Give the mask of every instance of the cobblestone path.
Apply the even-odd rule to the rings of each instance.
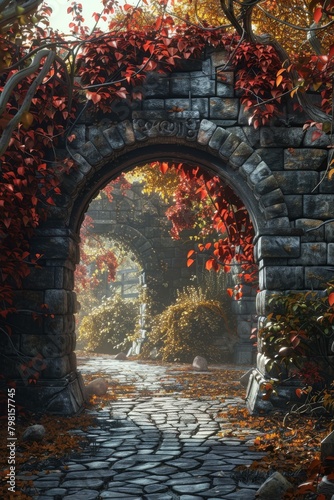
[[[98,412],[91,412],[98,418],[98,426],[86,432],[76,431],[88,437],[90,445],[83,453],[68,460],[65,466],[50,471],[46,477],[42,470],[38,476],[32,476],[36,493],[33,499],[44,500],[89,500],[102,499],[185,500],[216,499],[253,500],[259,484],[243,484],[234,473],[238,465],[249,465],[264,455],[250,450],[250,443],[255,434],[245,435],[243,439],[220,437],[219,432],[229,423],[216,416],[226,406],[243,402],[238,398],[231,398],[222,403],[203,395],[196,400],[182,397],[182,388],[176,378],[162,366],[148,365],[132,361],[119,362],[109,358],[97,357],[89,360],[79,359],[81,373],[85,374],[102,373],[108,378],[133,387],[134,392],[109,404]],[[166,389],[174,392],[166,395]]]

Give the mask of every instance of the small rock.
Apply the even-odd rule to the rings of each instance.
[[[324,476],[318,486],[317,491],[318,495],[322,494],[326,496],[326,498],[330,496],[334,496],[334,482],[330,480],[329,480],[327,476]]]
[[[127,357],[125,353],[121,352],[117,354],[114,359],[117,360],[122,360],[122,361],[127,359]]]
[[[85,399],[87,400],[93,395],[101,396],[105,394],[107,394],[106,393],[108,389],[108,383],[106,379],[102,378],[97,378],[89,383],[85,388]]]
[[[207,361],[204,357],[198,356],[196,356],[193,361],[192,368],[198,371],[208,371],[208,365]]]
[[[282,500],[286,491],[291,488],[292,488],[292,484],[283,477],[279,472],[275,472],[266,480],[258,490],[255,497],[259,500]]]
[[[23,441],[35,441],[39,442],[42,441],[45,435],[46,431],[43,425],[39,425],[38,424],[30,426],[24,431],[24,432],[22,437]]]

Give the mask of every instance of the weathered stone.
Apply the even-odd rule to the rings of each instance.
[[[262,162],[258,164],[254,170],[249,176],[249,183],[254,186],[258,184],[260,182],[267,178],[271,175],[271,172],[268,166],[262,160]]]
[[[256,495],[259,500],[263,500],[282,499],[284,495],[288,489],[292,488],[292,484],[278,472],[275,472],[268,478],[258,490]]]
[[[88,137],[91,142],[103,157],[109,157],[112,155],[113,151],[111,147],[105,138],[101,129],[94,126],[90,127],[88,127]]]
[[[284,194],[299,194],[310,193],[317,185],[319,181],[319,175],[317,172],[303,171],[294,172],[290,171],[283,172],[273,172],[278,184],[282,190]]]
[[[284,198],[287,207],[289,218],[292,219],[302,218],[303,216],[303,197],[302,195],[298,195],[292,194],[294,195],[285,195]]]
[[[326,288],[327,284],[333,276],[333,271],[332,267],[325,266],[321,267],[315,266],[310,267],[305,267],[305,288],[308,289],[315,290],[319,289],[322,290]]]
[[[218,118],[227,119],[236,119],[238,115],[239,107],[239,100],[232,98],[225,98],[215,97],[209,99],[209,114],[210,118],[215,119],[220,119]]]
[[[36,424],[27,428],[24,432],[22,436],[22,440],[25,441],[34,441],[41,442],[45,436],[46,432],[46,431],[43,425],[40,425]]]
[[[116,354],[114,359],[116,360],[123,361],[127,359],[127,357],[125,353],[123,352],[119,352],[121,353]]]
[[[324,163],[327,159],[328,154],[326,150],[316,149],[289,149],[284,150],[284,168],[287,170],[320,170],[324,165]]]
[[[102,378],[97,378],[89,383],[89,384],[85,386],[85,399],[88,401],[92,395],[103,396],[101,395],[107,394],[106,393],[108,389],[108,383],[106,379]]]
[[[312,218],[321,219],[330,219],[333,215],[334,201],[332,195],[325,194],[319,195],[305,194],[304,199],[304,217],[312,219]]]
[[[292,257],[299,257],[300,253],[300,238],[296,236],[261,236],[257,244],[257,253],[259,260],[267,257],[272,258],[279,257],[277,258]]]
[[[303,145],[307,147],[318,148],[318,147],[327,148],[330,144],[330,136],[326,133],[322,131],[321,131],[315,127],[311,127],[306,130],[306,131],[303,143]]]
[[[189,95],[190,87],[190,74],[181,72],[175,75],[174,75],[172,79],[171,80],[171,93],[178,96],[187,96]]]
[[[260,288],[264,289],[273,290],[283,290],[288,289],[295,290],[299,290],[303,289],[304,285],[304,270],[302,266],[296,266],[292,267],[284,266],[268,266],[260,270],[259,275],[259,280]]]
[[[204,145],[208,144],[214,133],[217,127],[217,126],[208,120],[202,120],[200,126],[198,133],[197,140],[200,144]]]
[[[132,125],[130,121],[126,120],[127,121],[123,121],[117,125],[117,129],[119,132],[126,146],[127,145],[133,145],[135,142],[135,137]]]
[[[301,128],[293,127],[287,128],[277,127],[265,127],[260,130],[261,146],[264,147],[288,147],[292,148],[300,146],[302,142],[304,134],[303,130]]]
[[[259,197],[272,191],[278,188],[278,185],[276,180],[274,176],[270,174],[270,176],[264,178],[260,181],[254,186],[254,194],[258,197]],[[250,183],[252,187],[252,183],[250,182]]]
[[[124,148],[125,145],[124,140],[117,126],[113,126],[103,131],[103,133],[108,142],[113,150],[118,150]]]
[[[233,152],[229,160],[232,166],[239,167],[253,154],[253,149],[245,143],[243,142],[239,144],[239,145]]]
[[[207,361],[204,357],[198,356],[196,356],[193,361],[193,363],[192,365],[193,369],[200,371],[208,371],[208,365]]]
[[[236,150],[241,142],[239,138],[236,136],[232,134],[230,134],[226,139],[221,146],[219,150],[219,156],[223,159],[227,161],[228,161],[233,152]]]
[[[227,138],[229,136],[229,132],[228,132],[224,129],[220,127],[217,127],[214,133],[208,143],[209,149],[215,152],[218,152],[220,148],[223,143]]]
[[[283,170],[284,162],[283,155],[283,151],[285,151],[281,148],[269,147],[271,148],[262,148],[256,149],[256,152],[269,167],[272,171],[278,171]]]
[[[326,243],[320,243],[316,242],[310,243],[306,243],[302,242],[300,249],[300,254],[299,258],[295,258],[288,262],[292,265],[299,265],[308,266],[312,265],[316,262],[318,266],[327,264],[327,247]]]
[[[190,89],[193,96],[210,96],[214,95],[215,91],[215,80],[210,79],[209,77],[202,72],[194,72],[191,74],[190,85]]]
[[[244,178],[248,178],[254,171],[258,165],[262,162],[261,158],[257,153],[253,153],[243,164],[240,169],[240,171]]]

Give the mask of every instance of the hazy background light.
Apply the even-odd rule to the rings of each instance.
[[[69,33],[70,31],[69,24],[72,20],[72,14],[67,14],[67,9],[71,6],[72,0],[69,1],[65,0],[47,0],[47,4],[51,7],[53,11],[50,20],[50,26],[53,28],[65,33]],[[92,16],[93,12],[101,12],[103,7],[99,0],[78,0],[78,3],[81,3],[83,7],[83,11],[82,14],[85,20],[84,25],[92,28],[95,24],[94,18]],[[102,29],[103,23],[101,22],[100,26]]]

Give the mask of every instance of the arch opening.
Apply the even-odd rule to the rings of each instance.
[[[169,225],[165,213],[169,203],[161,201],[156,184],[150,197],[143,198],[143,186],[137,181],[135,193],[130,189],[121,191],[117,185],[117,179],[112,181],[117,193],[112,195],[112,202],[106,195],[103,202],[96,203],[92,202],[87,212],[95,218],[96,231],[100,233],[106,232],[117,237],[128,247],[136,252],[142,265],[148,291],[152,296],[152,286],[156,295],[155,303],[160,302],[154,312],[160,312],[173,303],[180,292],[189,286],[188,294],[192,294],[195,285],[203,290],[213,289],[214,280],[205,278],[205,274],[212,274],[204,267],[209,253],[194,251],[196,257],[191,268],[187,268],[187,254],[193,249],[204,245],[198,241],[211,241],[211,255],[214,251],[214,239],[213,234],[206,240],[203,231],[200,238],[196,233],[195,224],[191,230],[189,224],[185,230],[186,235],[181,242],[170,239],[170,230],[173,226],[173,221],[169,220]],[[256,293],[254,287],[241,283],[246,290],[236,303],[230,304],[229,317],[237,316],[237,323],[234,327],[233,353],[229,352],[229,360],[238,364],[251,364],[254,360],[254,351],[250,339],[250,333],[256,320],[255,299]],[[210,168],[205,164],[204,169],[199,162],[189,158],[189,154],[163,155],[152,151],[139,162],[137,154],[134,164],[127,156],[126,172],[132,171],[134,165],[139,169],[138,165],[147,165],[148,159],[157,161],[166,166],[168,161],[169,168],[182,158],[187,161],[186,170],[201,168],[209,177],[203,180],[209,182],[208,178],[217,176],[218,167],[214,165]],[[227,294],[226,287],[230,285],[230,290],[242,282],[238,278],[240,263],[233,262],[234,283],[221,279],[225,284],[225,289],[219,292]],[[149,246],[156,257],[155,269],[148,263],[148,250]],[[157,221],[150,224],[153,215],[159,219],[161,233],[159,242],[157,237],[159,229]],[[149,204],[146,214],[143,208],[140,214],[134,208]],[[103,184],[110,179],[110,170],[103,178]],[[217,340],[217,346],[223,345],[222,338]],[[132,353],[138,354],[140,350],[135,347]],[[143,256],[137,248],[145,248]],[[160,276],[152,276],[158,271]],[[215,237],[219,240],[219,231]],[[176,272],[177,278],[171,278]],[[225,316],[224,325],[228,322]],[[214,205],[214,199],[209,202]],[[206,163],[210,164],[207,157]]]

